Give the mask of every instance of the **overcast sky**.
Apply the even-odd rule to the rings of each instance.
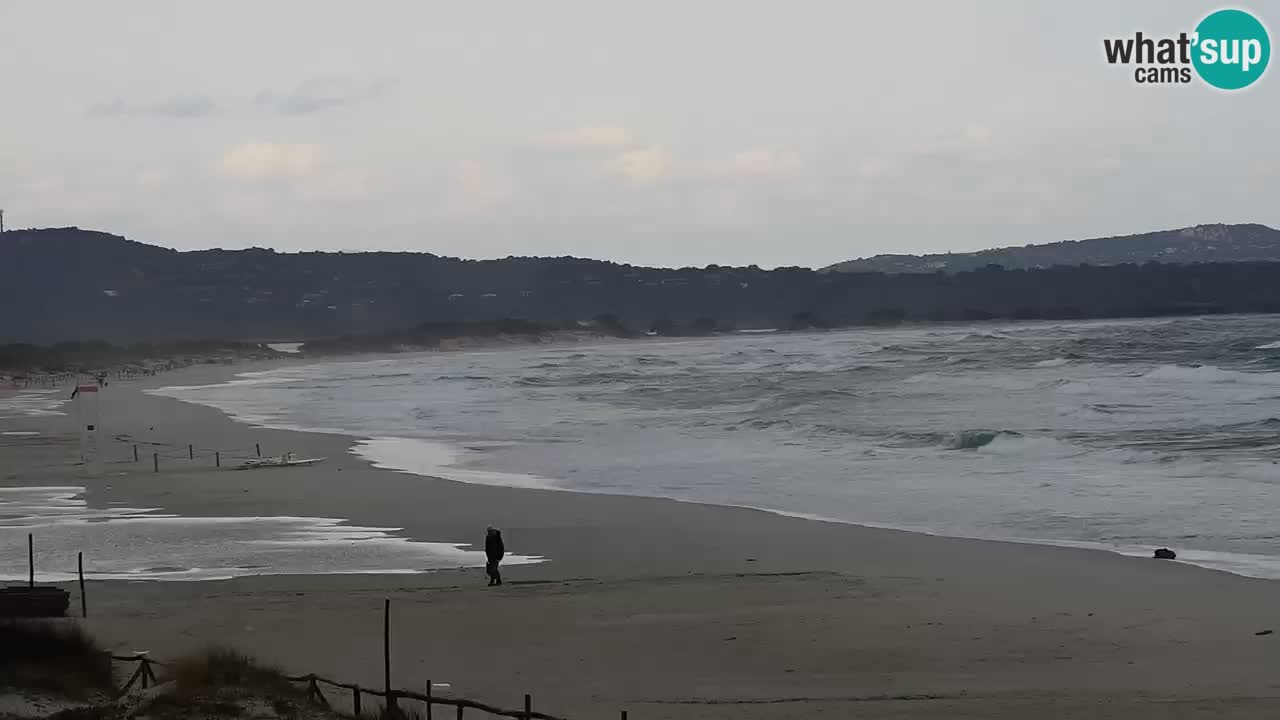
[[[932,2],[560,1],[518,2],[137,1],[125,3],[0,0],[0,200],[9,228],[77,225],[175,248],[392,249],[474,257],[569,254],[657,265],[745,264],[818,266],[874,253],[961,250],[1138,232],[1210,222],[1261,222],[1280,228],[1280,70],[1273,68],[1251,89],[1229,95],[1200,85],[1138,86],[1129,71],[1103,62],[1102,37],[1186,31],[1218,4],[1198,2]],[[1280,28],[1280,9],[1258,4],[1260,19]]]

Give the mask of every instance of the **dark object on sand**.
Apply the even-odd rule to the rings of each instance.
[[[486,568],[490,586],[503,584],[500,572],[499,565],[505,554],[505,547],[500,530],[491,526],[487,528],[485,546],[486,557],[487,561]]]
[[[1161,548],[1154,551],[1154,559],[1170,559],[1168,560],[1176,559],[1176,553],[1168,548]]]
[[[69,605],[70,595],[68,591],[52,586],[13,586],[0,589],[0,617],[60,617],[65,615]]]
[[[1269,629],[1265,629],[1267,630],[1262,630],[1254,633],[1257,636],[1262,636],[1269,635],[1273,634],[1273,630]]]

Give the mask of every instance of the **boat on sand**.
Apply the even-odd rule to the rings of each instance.
[[[239,470],[279,467],[300,466],[311,465],[326,460],[322,457],[314,458],[297,458],[290,452],[277,457],[253,458],[245,461],[234,469]]]

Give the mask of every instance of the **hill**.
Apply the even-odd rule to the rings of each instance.
[[[1058,265],[1113,265],[1151,262],[1183,264],[1261,261],[1280,261],[1280,231],[1258,224],[1214,224],[1142,234],[1001,248],[973,252],[918,255],[901,255],[885,254],[843,262],[827,267],[823,271],[900,273],[961,272],[995,264],[1010,269],[1048,268]]]
[[[1251,262],[1181,265],[1150,263],[1020,270],[991,267],[951,274],[824,273],[802,268],[649,268],[576,258],[514,258],[478,261],[411,253],[279,253],[266,249],[179,251],[143,244],[105,233],[68,229],[8,231],[0,236],[0,344],[99,340],[120,343],[212,339],[250,342],[329,339],[348,347],[379,347],[405,340],[434,342],[452,333],[491,335],[590,326],[621,336],[653,329],[663,335],[704,334],[724,329],[829,327],[922,320],[1117,317],[1226,312],[1280,312],[1280,263]]]

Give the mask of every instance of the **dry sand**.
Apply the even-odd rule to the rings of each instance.
[[[293,672],[314,672],[374,687],[381,686],[381,600],[392,598],[394,685],[420,690],[429,679],[452,684],[458,694],[514,708],[531,692],[537,709],[577,717],[613,717],[624,707],[635,718],[851,717],[856,718],[1248,718],[1280,716],[1280,635],[1254,635],[1280,626],[1280,585],[1163,561],[1126,558],[1095,551],[956,539],[783,517],[761,512],[648,499],[478,486],[375,469],[348,452],[351,437],[250,428],[213,409],[145,395],[142,383],[115,383],[104,392],[102,424],[110,433],[176,447],[244,448],[260,442],[266,455],[288,451],[330,459],[313,467],[234,472],[194,462],[153,473],[149,463],[111,462],[102,478],[87,478],[71,464],[76,453],[70,418],[0,420],[0,430],[37,427],[50,434],[43,441],[0,444],[0,485],[85,484],[92,506],[113,501],[190,515],[343,517],[361,525],[402,527],[404,536],[423,541],[481,541],[486,523],[502,525],[511,551],[548,556],[548,564],[507,568],[504,588],[486,588],[482,570],[403,576],[279,576],[196,583],[96,582],[91,584],[89,629],[119,650],[148,649],[160,658],[216,642],[240,647]],[[195,369],[148,380],[151,385],[190,384],[228,376],[226,368]],[[127,442],[110,447],[122,460],[132,454]]]

